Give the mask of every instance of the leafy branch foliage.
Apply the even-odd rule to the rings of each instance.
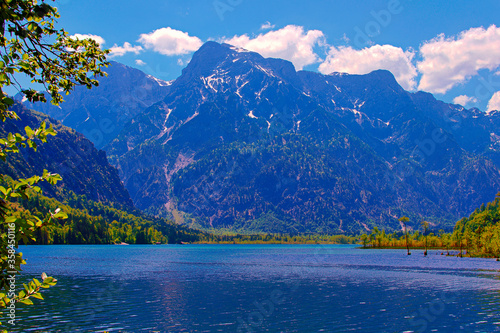
[[[49,5],[46,1],[28,0],[1,0],[0,5],[0,117],[2,121],[20,119],[14,110],[9,109],[15,102],[3,92],[5,87],[14,86],[23,93],[30,102],[46,101],[44,94],[32,88],[22,88],[18,81],[19,76],[27,76],[32,83],[42,85],[50,95],[52,103],[56,105],[63,101],[61,93],[67,94],[77,85],[84,85],[90,88],[98,84],[96,77],[104,75],[102,67],[107,65],[106,58],[107,51],[102,51],[97,43],[90,39],[81,40],[69,37],[67,32],[54,26],[59,15],[56,8]],[[33,278],[16,296],[9,284],[9,275],[14,276],[21,271],[21,265],[26,263],[21,254],[16,251],[20,242],[24,243],[35,240],[35,235],[37,231],[51,225],[53,220],[65,218],[66,214],[59,210],[49,211],[43,216],[32,215],[27,211],[22,215],[17,214],[17,206],[14,201],[18,199],[29,200],[32,195],[41,192],[39,185],[43,180],[53,185],[62,177],[44,170],[42,176],[34,176],[5,183],[0,189],[0,202],[2,206],[0,226],[0,306],[6,307],[13,302],[32,304],[30,297],[41,298],[40,289],[55,285],[56,279],[42,274],[43,283]],[[25,127],[25,134],[17,133],[9,133],[6,138],[0,139],[0,158],[5,161],[8,154],[17,153],[22,146],[37,149],[36,141],[45,142],[48,136],[56,134],[52,127],[47,128],[44,122],[37,129]]]
[[[31,297],[43,300],[43,296],[40,292],[42,288],[49,288],[57,284],[57,280],[52,277],[48,277],[44,272],[42,275],[42,282],[35,278],[27,284],[23,284],[24,289],[19,292],[19,294],[12,299],[9,299],[4,293],[0,293],[0,306],[5,307],[11,302],[18,302],[29,305],[32,305],[33,303],[29,298]]]
[[[5,0],[0,2],[1,9],[0,16],[0,47],[1,51],[0,72],[0,87],[13,85],[17,86],[30,102],[41,101],[46,101],[44,94],[33,89],[22,89],[16,78],[15,74],[24,74],[30,78],[31,82],[43,85],[46,91],[50,93],[53,104],[57,105],[63,101],[61,92],[68,94],[77,85],[83,85],[89,88],[99,85],[95,77],[106,75],[102,70],[102,66],[106,64],[106,55],[109,51],[102,51],[96,41],[89,39],[70,38],[66,31],[55,27],[55,20],[60,17],[56,8],[49,5],[43,0],[39,3],[35,0]],[[6,116],[15,119],[15,115],[7,110],[8,106],[12,105],[12,100],[5,95],[2,90],[2,97],[0,118],[4,121]]]
[[[53,219],[65,218],[66,214],[58,209],[48,212],[43,216],[36,216],[29,214],[22,216],[16,214],[17,209],[13,202],[19,198],[27,200],[31,197],[32,193],[39,193],[41,190],[38,184],[45,181],[51,184],[56,184],[61,178],[59,175],[50,173],[44,169],[42,176],[33,176],[29,178],[12,181],[9,185],[0,186],[0,202],[4,206],[1,213],[2,217],[0,228],[0,240],[1,244],[0,249],[0,291],[6,291],[0,294],[1,301],[0,306],[6,306],[13,301],[28,304],[32,303],[28,298],[39,293],[32,291],[40,286],[33,288],[28,288],[26,292],[22,291],[17,295],[12,296],[11,289],[9,285],[9,276],[13,274],[21,272],[21,265],[26,263],[22,256],[22,253],[16,251],[20,243],[26,243],[31,240],[35,240],[35,234],[37,230],[50,225]],[[2,151],[19,152],[19,145],[25,145],[35,138],[46,140],[46,136],[55,134],[52,129],[48,130],[43,125],[27,139],[21,136],[21,140],[6,140]],[[31,143],[30,147],[36,150],[36,146]],[[4,175],[0,175],[0,180],[4,179]],[[53,283],[55,284],[56,280],[52,278]],[[3,159],[7,158],[4,154]],[[5,295],[9,294],[10,298]],[[32,282],[36,284],[34,280]]]

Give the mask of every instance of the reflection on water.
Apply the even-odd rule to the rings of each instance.
[[[34,246],[21,249],[28,260],[25,276],[39,275],[43,270],[59,279],[57,286],[46,291],[44,303],[36,300],[37,306],[17,309],[18,324],[8,330],[27,332],[88,332],[92,331],[133,332],[343,332],[349,331],[370,332],[487,332],[500,331],[500,281],[498,277],[499,263],[492,260],[448,257],[433,252],[426,258],[416,253],[406,257],[405,250],[362,250],[347,246],[189,246]]]

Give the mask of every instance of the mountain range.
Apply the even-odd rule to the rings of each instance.
[[[70,127],[85,135],[99,150],[116,137],[127,123],[146,108],[163,99],[168,93],[171,83],[157,79],[140,71],[116,62],[110,62],[110,66],[106,69],[109,79],[105,78],[99,79],[99,86],[91,89],[79,85],[72,93],[64,97],[64,103],[57,106],[47,103],[31,103],[23,99],[23,95],[19,94],[15,98],[23,103],[26,107],[46,114],[61,121],[63,125]],[[46,94],[47,100],[51,97]]]
[[[407,214],[415,227],[425,219],[437,228],[451,227],[457,219],[468,214],[481,204],[492,200],[500,188],[500,111],[487,113],[436,100],[430,93],[405,91],[388,71],[380,70],[364,75],[334,73],[327,75],[295,69],[289,61],[263,57],[259,54],[225,44],[206,42],[194,55],[180,77],[174,81],[166,82],[114,62],[100,86],[90,91],[80,90],[59,108],[38,104],[28,106],[51,115],[65,124],[83,132],[100,134],[91,139],[108,154],[109,161],[115,166],[136,207],[148,213],[175,218],[177,222],[208,228],[227,228],[232,230],[298,233],[316,232],[329,233],[354,233],[377,226],[392,230],[401,229],[398,218]],[[103,124],[112,128],[104,132]]]

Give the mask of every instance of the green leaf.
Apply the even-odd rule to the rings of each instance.
[[[51,286],[56,284],[57,280],[56,280],[52,277],[47,277],[43,280],[43,284],[49,285]]]
[[[33,136],[35,132],[28,126],[25,127],[26,134],[28,137],[32,137]]]
[[[36,293],[32,295],[32,297],[43,300],[44,299],[42,295],[40,294],[42,293]]]
[[[20,302],[27,305],[33,305],[33,302],[29,299],[23,299],[18,302]]]
[[[17,221],[17,217],[13,216],[9,216],[5,218],[5,222],[8,223],[13,223]]]
[[[64,211],[63,213],[62,211],[58,213],[53,215],[53,218],[60,219],[67,219],[68,217],[68,216]]]

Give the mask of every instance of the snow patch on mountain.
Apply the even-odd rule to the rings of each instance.
[[[260,99],[261,97],[262,92],[267,88],[268,88],[268,83],[266,83],[263,88],[259,91],[255,93],[257,99]]]
[[[184,121],[183,124],[185,124],[192,120],[193,119],[200,114],[199,113],[197,110],[195,113]]]
[[[356,99],[355,103],[354,101],[354,107],[358,110],[367,102],[365,101],[360,101],[359,99]]]
[[[253,110],[251,110],[248,115],[249,117],[254,119],[258,119],[258,117],[257,117],[253,114]]]
[[[165,86],[171,86],[175,80],[165,81],[157,78],[151,75],[147,75],[146,77],[151,79],[157,82],[160,86],[164,87]]]
[[[272,71],[263,67],[259,65],[255,65],[255,69],[256,68],[268,75],[268,76],[273,77],[277,77]]]
[[[220,77],[216,77],[216,74],[212,74],[211,76],[207,77],[201,77],[202,80],[205,86],[206,87],[216,92],[217,94],[218,90],[218,86],[224,84],[224,78]]]

